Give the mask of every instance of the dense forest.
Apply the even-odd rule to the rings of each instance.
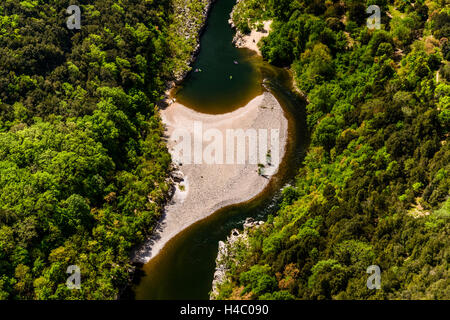
[[[128,282],[130,267],[130,252],[151,231],[160,216],[171,186],[168,176],[171,160],[162,137],[163,129],[155,103],[161,99],[167,81],[182,68],[186,68],[175,54],[187,40],[175,36],[172,22],[174,10],[172,2],[164,0],[78,1],[82,13],[80,30],[68,30],[66,9],[74,2],[68,0],[30,1],[2,0],[0,6],[0,299],[114,299]],[[68,265],[76,265],[80,268],[82,285],[80,290],[69,290],[66,286]]]
[[[259,43],[264,59],[278,66],[288,67],[293,71],[298,89],[308,97],[307,120],[311,138],[310,146],[294,185],[284,189],[282,202],[277,213],[269,217],[263,226],[252,230],[249,236],[234,244],[226,262],[229,269],[226,280],[220,287],[218,299],[450,299],[450,196],[450,145],[449,140],[450,118],[450,7],[445,0],[392,1],[384,0],[268,0],[240,0],[233,15],[235,24],[243,33],[258,27],[262,21],[273,20],[271,33]],[[366,26],[366,8],[374,3],[381,8],[381,27],[371,30]],[[366,269],[371,265],[378,265],[381,269],[381,290],[368,290]]]
[[[279,210],[263,226],[252,230],[249,237],[234,247],[228,262],[228,280],[220,286],[219,299],[450,299],[450,144],[450,9],[445,0],[324,0],[240,0],[233,15],[234,24],[244,33],[261,26],[262,21],[273,20],[271,33],[260,44],[263,58],[275,65],[292,69],[297,89],[308,97],[307,120],[311,143],[295,185],[285,188]],[[0,299],[116,299],[129,280],[131,251],[150,233],[161,215],[171,189],[170,163],[157,106],[169,81],[180,79],[189,68],[208,0],[77,0],[82,12],[81,29],[69,30],[66,25],[70,0],[3,0],[0,4]],[[366,268],[378,264],[382,272],[381,290],[368,290]],[[373,3],[381,7],[381,29],[368,30],[366,8]],[[67,269],[71,265],[80,266],[82,283],[80,291],[66,288]]]

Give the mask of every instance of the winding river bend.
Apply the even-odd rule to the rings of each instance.
[[[270,91],[280,103],[288,120],[289,133],[285,154],[278,171],[263,192],[247,202],[233,205],[220,209],[208,217],[192,225],[170,240],[158,255],[138,270],[137,281],[131,289],[131,297],[137,299],[208,299],[212,283],[219,240],[225,240],[233,228],[241,229],[246,218],[264,219],[267,215],[275,212],[282,188],[292,182],[301,164],[307,142],[307,135],[304,110],[305,103],[292,89],[292,80],[288,71],[271,66],[255,53],[247,49],[237,49],[231,43],[234,33],[228,24],[229,15],[236,0],[217,0],[211,10],[205,31],[201,39],[201,50],[193,66],[199,72],[192,72],[176,90],[176,99],[184,105],[202,113],[217,114],[229,112],[246,104],[253,98],[265,91]]]

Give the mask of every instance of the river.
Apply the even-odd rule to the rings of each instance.
[[[219,241],[225,240],[233,228],[241,229],[246,218],[251,217],[260,220],[276,212],[282,188],[293,181],[303,159],[308,140],[305,119],[305,103],[292,89],[292,78],[288,71],[270,65],[255,53],[247,49],[237,49],[231,43],[234,33],[228,24],[229,14],[237,0],[217,0],[211,10],[205,31],[201,38],[201,49],[192,69],[199,72],[191,72],[177,89],[175,95],[178,101],[188,107],[204,113],[217,114],[228,112],[243,106],[253,98],[266,90],[270,91],[281,104],[289,123],[289,133],[286,152],[278,171],[263,192],[248,202],[229,206],[221,209],[205,219],[194,224],[169,241],[159,254],[136,272],[135,282],[126,295],[126,298],[175,300],[180,299],[208,299],[212,284]]]

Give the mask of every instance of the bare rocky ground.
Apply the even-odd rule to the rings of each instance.
[[[277,172],[279,163],[284,154],[288,130],[288,123],[281,106],[272,94],[267,92],[255,98],[244,107],[230,113],[218,115],[201,114],[178,103],[173,103],[161,112],[162,119],[167,129],[168,147],[177,168],[172,178],[178,182],[172,199],[165,209],[165,213],[154,234],[135,254],[133,258],[134,262],[145,263],[158,254],[163,247],[177,234],[194,223],[207,217],[219,209],[229,205],[244,202],[251,199],[260,193],[267,185],[271,176]],[[278,150],[270,150],[274,160],[269,163],[261,170],[260,164],[250,164],[247,157],[244,164],[235,163],[231,164],[183,163],[184,159],[180,158],[174,147],[180,143],[180,139],[174,136],[175,130],[184,130],[191,133],[192,145],[194,145],[194,122],[202,122],[203,132],[212,129],[220,131],[225,138],[227,129],[235,130],[240,129],[246,130],[252,128],[256,130],[267,129],[269,141],[272,129],[279,130]],[[237,153],[238,143],[235,143],[233,152]],[[278,154],[279,161],[275,161],[275,154]],[[268,149],[272,147],[268,140]],[[224,149],[224,159],[227,154]],[[209,144],[204,142],[204,146]]]

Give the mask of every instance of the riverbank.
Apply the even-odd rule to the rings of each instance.
[[[221,133],[225,138],[227,130],[252,129],[256,130],[265,129],[269,132],[277,129],[278,135],[278,150],[272,150],[270,142],[268,144],[271,155],[274,159],[277,154],[279,160],[283,159],[288,133],[288,123],[281,105],[271,93],[266,92],[250,101],[246,106],[229,113],[218,115],[203,114],[192,110],[176,102],[171,104],[167,108],[160,111],[163,122],[166,126],[167,144],[174,161],[178,168],[176,174],[178,182],[175,193],[170,203],[166,206],[164,216],[153,235],[134,255],[133,262],[145,263],[158,254],[168,241],[180,232],[194,223],[207,217],[219,209],[229,205],[248,201],[263,191],[269,182],[271,176],[277,172],[279,161],[274,161],[262,168],[260,164],[251,164],[247,158],[244,164],[240,164],[236,161],[232,164],[196,164],[187,162],[178,154],[176,146],[180,143],[178,134],[180,131],[187,132],[196,139],[194,129],[195,123],[201,123],[204,132],[211,129]],[[237,154],[239,143],[234,143],[233,154]],[[271,138],[270,132],[267,138]]]
[[[182,82],[187,75],[191,70],[191,66],[199,52],[200,48],[200,38],[206,26],[206,22],[212,6],[216,0],[173,0],[174,12],[174,22],[171,26],[170,35],[171,33],[171,42],[179,44],[172,47],[172,58],[171,63],[173,64],[170,76],[173,80],[166,83],[169,89]]]
[[[235,36],[233,40],[233,44],[238,48],[246,48],[254,51],[261,56],[261,52],[258,46],[259,41],[263,38],[269,35],[271,28],[272,20],[263,22],[263,28],[259,30],[254,29],[253,28],[249,34],[244,34],[237,29]],[[230,18],[229,23],[234,29],[235,27],[231,19]]]
[[[252,218],[247,218],[243,226],[243,230],[242,232],[237,229],[233,229],[225,241],[219,241],[219,247],[216,262],[216,266],[214,276],[212,283],[212,289],[210,295],[210,300],[215,300],[220,299],[219,294],[219,287],[228,281],[229,282],[228,273],[232,264],[238,263],[234,256],[234,254],[238,247],[244,248],[248,248],[248,235],[251,230],[261,227],[264,223],[263,221],[256,221]]]

